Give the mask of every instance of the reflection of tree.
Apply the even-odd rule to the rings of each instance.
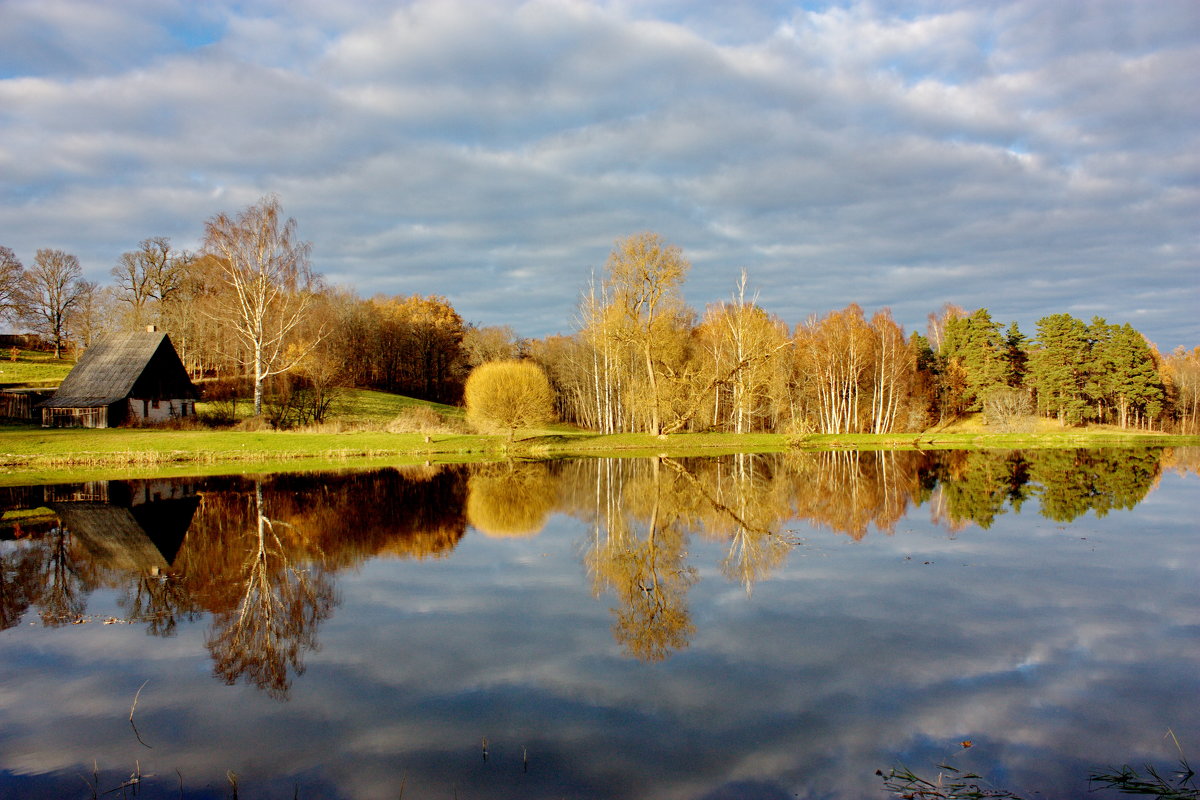
[[[70,552],[70,533],[61,527],[55,527],[50,533],[42,556],[44,560],[41,566],[43,585],[37,604],[44,625],[54,627],[79,621],[86,610],[88,587],[82,586],[83,580]]]
[[[1024,501],[1033,495],[1039,498],[1041,515],[1053,520],[1069,522],[1091,511],[1102,517],[1110,510],[1132,508],[1145,497],[1161,473],[1160,454],[1156,449],[1081,450],[1043,450],[1002,452],[956,451],[943,454],[934,469],[939,480],[934,516],[956,529],[971,520],[985,529],[1009,507],[1019,511]]]
[[[331,569],[358,565],[365,559],[384,553],[406,558],[444,557],[452,551],[465,533],[464,509],[467,468],[414,467],[341,475],[301,475],[277,476],[263,488],[274,519],[287,520],[295,537],[304,541],[307,551],[320,553],[322,563]]]
[[[278,699],[286,699],[290,686],[290,672],[301,674],[304,669],[302,653],[317,647],[316,627],[332,613],[336,600],[333,582],[313,564],[303,569],[294,562],[276,527],[286,527],[265,514],[262,483],[255,483],[256,526],[242,567],[243,593],[234,610],[216,613],[206,643],[215,661],[214,672],[230,685],[241,677]]]
[[[1133,508],[1143,499],[1157,481],[1160,471],[1160,451],[1147,449],[1113,449],[1109,450],[1060,450],[1034,451],[1028,454],[1031,481],[1040,484],[1038,492],[1042,515],[1055,521],[1070,522],[1091,510],[1102,518],[1109,510]]]
[[[921,498],[924,489],[920,475],[927,465],[926,456],[916,452],[835,450],[796,454],[789,457],[788,466],[793,481],[796,515],[818,525],[849,534],[854,540],[863,538],[871,525],[885,532],[891,532],[908,511],[910,503]]]
[[[1184,446],[1182,447],[1164,448],[1161,463],[1163,469],[1172,469],[1181,475],[1185,475],[1190,472],[1200,475],[1200,447],[1194,446]],[[1200,355],[1200,348],[1197,353]]]
[[[469,479],[466,512],[467,520],[478,530],[490,536],[522,536],[535,534],[543,528],[557,497],[557,485],[544,462],[508,462],[501,464],[486,464],[477,466]]]
[[[703,500],[697,512],[708,536],[728,540],[728,551],[721,564],[722,575],[740,583],[750,593],[755,582],[765,578],[785,560],[794,543],[779,531],[783,521],[791,517],[790,499],[782,489],[786,483],[777,480],[769,459],[749,454],[739,454],[726,459],[704,459],[687,464],[667,458],[663,462],[691,483],[697,496]]]
[[[593,538],[586,560],[593,577],[595,593],[612,588],[618,600],[613,627],[614,637],[625,646],[628,653],[644,661],[658,661],[687,645],[694,628],[687,609],[686,594],[696,578],[694,569],[686,564],[686,526],[680,523],[683,512],[678,502],[684,495],[670,488],[659,459],[653,459],[626,478],[623,464],[606,461],[597,475],[597,512]],[[644,536],[636,529],[644,525]]]
[[[0,553],[0,630],[8,629],[18,624],[24,614],[39,596],[43,583],[39,569],[42,554],[33,546],[23,546],[8,553]]]
[[[955,531],[970,521],[985,529],[990,528],[996,516],[1004,513],[1008,504],[1017,512],[1030,493],[1026,485],[1028,478],[1028,463],[1018,451],[951,451],[942,455],[937,470],[940,479],[934,509],[935,519],[944,521]]]
[[[160,574],[140,575],[125,585],[125,594],[117,603],[126,610],[126,618],[132,622],[143,622],[147,624],[147,634],[168,637],[175,635],[178,620],[193,621],[200,615],[201,610],[184,577],[180,575],[161,573]]]

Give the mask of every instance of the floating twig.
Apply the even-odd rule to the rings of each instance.
[[[143,741],[134,721],[134,713],[142,690],[150,679],[146,679],[136,692],[129,714],[129,720],[132,729],[139,743],[149,749],[154,748]]]

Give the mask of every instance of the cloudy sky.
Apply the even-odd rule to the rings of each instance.
[[[527,2],[256,0],[0,0],[0,241],[28,264],[40,246],[76,253],[90,278],[104,282],[120,254],[148,236],[165,235],[184,248],[198,245],[205,219],[275,193],[313,247],[314,267],[360,294],[441,294],[472,323],[511,325],[525,337],[574,330],[579,293],[619,238],[650,229],[683,248],[692,265],[685,296],[697,309],[729,297],[743,267],[762,305],[791,324],[857,302],[869,311],[887,305],[911,331],[946,301],[990,311],[1032,333],[1037,318],[1059,312],[1131,323],[1164,349],[1200,344],[1200,8],[1195,0],[845,3],[531,0]]]

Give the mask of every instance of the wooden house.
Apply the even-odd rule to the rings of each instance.
[[[167,335],[151,328],[143,332],[110,335],[88,348],[54,394],[38,406],[41,410],[43,427],[112,427],[123,423],[138,424],[161,422],[194,415],[198,393]]]

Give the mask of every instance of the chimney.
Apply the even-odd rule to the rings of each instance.
[[[152,333],[157,332],[157,326],[152,324],[151,325],[147,325],[146,330],[147,332]]]

